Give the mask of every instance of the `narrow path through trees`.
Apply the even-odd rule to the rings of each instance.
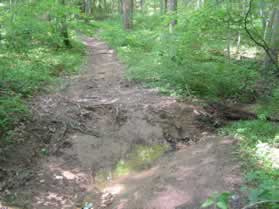
[[[200,108],[189,102],[179,102],[173,97],[160,96],[157,91],[136,85],[124,79],[123,72],[124,67],[117,58],[115,52],[101,41],[90,38],[85,38],[84,42],[88,47],[88,60],[85,70],[79,75],[66,80],[63,89],[49,94],[35,97],[32,104],[33,116],[32,120],[18,128],[17,134],[25,142],[13,149],[18,150],[17,155],[10,159],[17,163],[13,168],[9,170],[7,178],[10,185],[1,185],[2,195],[8,197],[12,194],[16,194],[10,203],[22,208],[47,209],[59,209],[82,208],[85,202],[92,202],[95,209],[99,208],[146,209],[197,209],[204,200],[214,192],[237,191],[241,182],[240,171],[236,156],[233,155],[234,140],[230,138],[223,138],[201,130],[195,118],[195,114]],[[43,154],[47,155],[38,162],[34,158]]]

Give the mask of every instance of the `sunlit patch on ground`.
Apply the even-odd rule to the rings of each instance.
[[[239,59],[243,57],[244,58],[249,58],[251,59],[256,57],[259,52],[259,50],[257,50],[257,47],[252,47],[242,46],[241,48],[233,47],[231,47],[231,55],[237,59]]]
[[[120,192],[124,192],[125,188],[125,186],[121,184],[117,184],[115,185],[114,185],[110,187],[105,188],[104,191],[105,192],[111,193],[112,195],[116,195],[122,193]]]
[[[63,208],[71,207],[72,204],[73,206],[73,202],[69,200],[69,198],[67,196],[56,193],[50,192],[49,192],[46,194],[44,193],[39,196],[36,197],[37,204],[40,205],[45,206],[50,208],[55,207],[61,206],[59,207]]]
[[[99,171],[96,177],[97,182],[101,184],[101,185],[106,183],[106,181],[112,180],[112,179],[120,177],[129,175],[131,173],[145,169],[150,167],[152,163],[153,162],[158,159],[169,149],[168,145],[164,144],[159,144],[150,146],[142,145],[137,145],[133,151],[127,155],[128,156],[124,159],[119,160],[115,167],[115,169],[111,171]],[[137,176],[140,178],[138,175]]]
[[[262,161],[266,162],[271,165],[272,168],[275,169],[279,169],[279,148],[277,147],[275,147],[267,143],[258,143],[256,147],[256,155],[260,161]]]

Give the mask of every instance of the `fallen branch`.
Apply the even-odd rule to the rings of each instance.
[[[216,102],[212,102],[214,103],[209,103],[204,109],[207,114],[207,117],[211,117],[209,118],[225,121],[229,121],[248,120],[254,120],[259,119],[259,118],[256,113],[249,112],[238,108],[228,106],[224,104]],[[265,119],[271,122],[279,122],[279,120],[278,118],[268,117]]]
[[[246,206],[243,208],[241,209],[248,209],[252,207],[254,207],[258,205],[268,203],[272,203],[279,204],[279,200],[267,200],[265,201],[261,201],[254,203],[251,204]]]

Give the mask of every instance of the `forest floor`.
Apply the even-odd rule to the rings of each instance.
[[[15,134],[17,143],[7,147],[6,157],[0,161],[0,176],[2,180],[0,186],[1,198],[19,208],[50,209],[82,208],[86,202],[92,203],[94,208],[123,209],[196,209],[214,192],[237,191],[242,181],[239,162],[234,152],[236,145],[236,140],[228,137],[221,137],[212,132],[201,129],[200,124],[195,118],[200,107],[194,103],[178,101],[175,97],[161,96],[157,90],[145,88],[125,79],[124,72],[125,67],[117,58],[116,53],[102,41],[92,38],[85,38],[84,42],[88,47],[88,60],[83,71],[78,75],[65,79],[64,86],[57,91],[34,97],[31,107],[33,116],[31,121],[21,124],[17,129]]]

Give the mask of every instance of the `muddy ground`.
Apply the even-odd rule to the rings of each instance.
[[[33,118],[18,125],[14,139],[15,143],[2,150],[2,156],[0,160],[0,188],[2,201],[19,208],[42,209],[63,209],[82,208],[86,202],[92,203],[94,208],[123,209],[198,209],[203,201],[214,192],[237,191],[241,182],[241,178],[238,160],[234,154],[235,142],[232,138],[221,137],[201,129],[196,117],[200,107],[189,102],[179,102],[173,97],[161,96],[155,89],[147,89],[124,79],[123,71],[125,67],[118,59],[114,51],[101,41],[93,38],[87,38],[83,41],[88,47],[88,60],[83,70],[80,74],[66,79],[57,91],[35,97],[31,105]]]

